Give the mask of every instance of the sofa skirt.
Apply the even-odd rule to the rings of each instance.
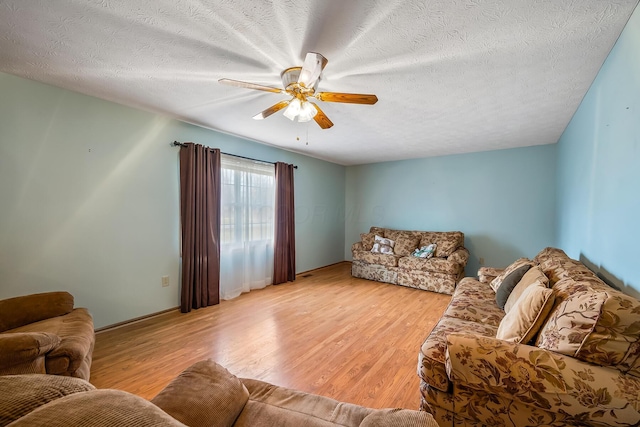
[[[376,264],[371,264],[357,260],[353,260],[351,273],[353,277],[361,278],[369,280],[394,284],[398,283],[398,267],[387,267]]]

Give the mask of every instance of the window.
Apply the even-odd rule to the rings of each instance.
[[[221,208],[221,244],[273,239],[274,227],[274,201],[275,189],[274,184],[275,178],[273,165],[270,165],[221,155],[221,175],[222,185]]]
[[[250,290],[263,287],[272,283],[273,265],[274,217],[275,193],[275,170],[274,165],[238,158],[233,156],[221,155],[221,221],[220,225],[221,245],[221,275],[220,290],[222,299],[230,299]]]

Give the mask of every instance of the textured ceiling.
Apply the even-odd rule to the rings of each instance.
[[[444,1],[356,0],[0,0],[0,71],[36,80],[124,104],[168,115],[195,124],[346,165],[553,143],[557,141],[637,4],[637,0],[448,0]],[[376,106],[318,103],[336,126],[323,131],[314,123],[293,123],[278,113],[262,121],[251,120],[253,115],[283,99],[283,95],[221,85],[216,82],[222,77],[280,87],[280,71],[291,66],[301,66],[307,51],[321,52],[329,61],[318,90],[377,94],[379,101]]]

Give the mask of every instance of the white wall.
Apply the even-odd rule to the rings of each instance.
[[[77,305],[88,307],[94,316],[96,328],[174,307],[179,306],[179,200],[178,149],[169,146],[172,140],[189,141],[220,148],[226,152],[272,161],[285,161],[300,166],[295,175],[297,268],[299,272],[343,261],[344,231],[343,217],[345,194],[345,167],[237,138],[153,114],[9,75],[0,73],[0,251],[0,298],[53,290],[67,290],[75,296]],[[170,275],[171,287],[161,288],[161,278]]]

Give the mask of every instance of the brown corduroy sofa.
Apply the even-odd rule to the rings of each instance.
[[[223,426],[338,427],[411,426],[439,427],[431,415],[425,412],[400,409],[371,409],[272,385],[261,381],[237,378],[215,362],[209,360],[199,362],[186,369],[151,401],[119,390],[97,390],[88,382],[74,378],[44,375],[26,375],[0,376],[0,427],[7,425],[14,427],[26,426],[79,427],[118,426],[122,427],[173,426]]]
[[[37,373],[77,377],[88,380],[90,376],[90,368],[95,340],[93,319],[86,308],[74,308],[74,297],[67,292],[50,292],[16,297],[0,301],[0,375]]]

